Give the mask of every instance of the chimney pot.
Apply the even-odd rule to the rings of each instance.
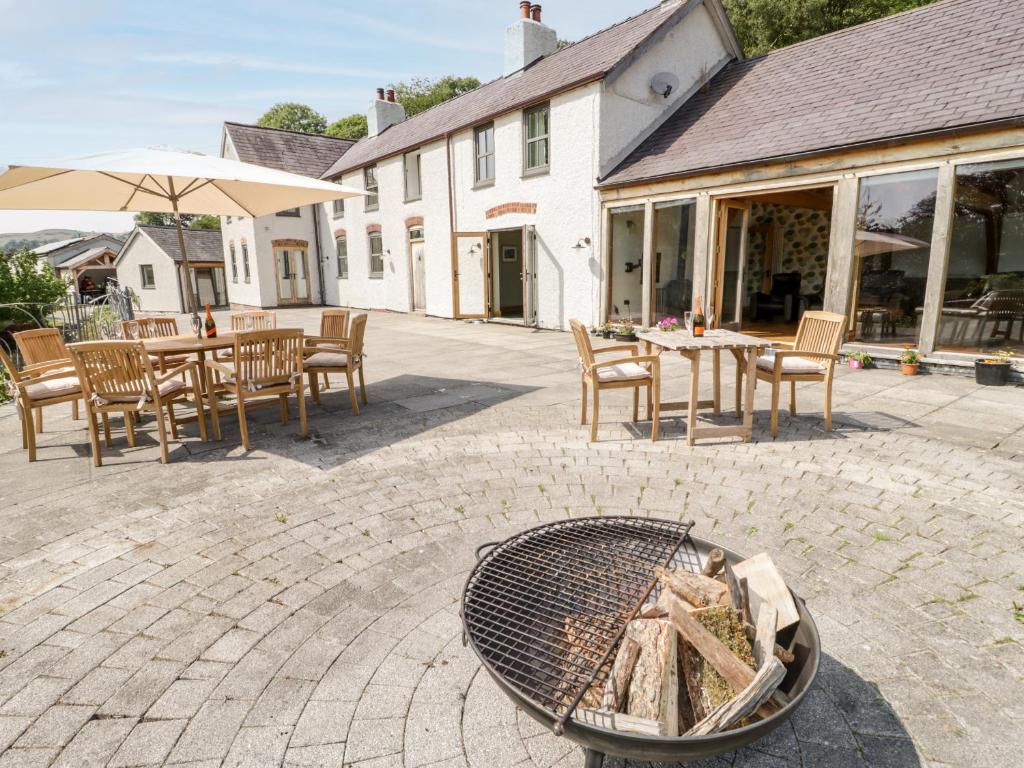
[[[386,91],[387,101],[393,103],[396,101],[394,89],[390,88]]]
[[[542,6],[539,4],[533,4],[530,8],[531,17],[533,21],[540,23],[541,21],[541,14]]]
[[[385,100],[385,93],[384,89],[380,87],[376,89],[376,96],[377,100]]]
[[[520,15],[522,19],[530,19],[531,4],[530,0],[522,0],[519,4],[520,10]]]

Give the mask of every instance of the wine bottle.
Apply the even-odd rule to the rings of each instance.
[[[699,337],[704,335],[706,321],[701,300],[701,296],[697,295],[695,300],[694,311],[692,320],[693,330],[693,336]]]
[[[206,317],[204,326],[206,339],[215,339],[217,335],[216,325],[211,310],[211,305],[206,303]]]

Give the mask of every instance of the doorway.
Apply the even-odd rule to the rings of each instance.
[[[831,223],[833,187],[826,187],[760,193],[718,200],[717,206],[715,247],[707,312],[713,315],[716,326],[780,341],[794,340],[800,318],[805,311],[821,309],[824,301]]]
[[[492,232],[490,254],[490,319],[519,324],[524,322],[523,232],[522,228]]]
[[[409,254],[412,278],[411,285],[411,305],[414,312],[425,312],[425,251],[424,232],[422,227],[411,227],[409,231]]]
[[[517,228],[484,232],[454,232],[452,240],[453,288],[454,317],[459,318],[481,318],[520,325],[535,326],[537,321],[536,294],[536,233],[532,225]]]
[[[278,301],[279,305],[306,304],[310,303],[310,291],[306,249],[296,248],[280,248],[274,250]]]

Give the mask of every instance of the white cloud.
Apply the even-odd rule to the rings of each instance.
[[[41,74],[15,61],[0,60],[0,89],[16,90],[29,89],[46,86],[53,85],[56,81]]]
[[[213,52],[186,52],[184,53],[163,53],[141,54],[135,57],[138,62],[145,63],[203,67],[223,67],[261,71],[342,77],[388,77],[392,75],[381,71],[311,64]]]

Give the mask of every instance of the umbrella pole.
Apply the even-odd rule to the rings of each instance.
[[[190,305],[186,308],[191,311],[193,318],[198,318],[198,308],[194,291],[193,291],[191,271],[183,233],[177,198],[174,192],[173,179],[168,176],[168,182],[170,193],[170,200],[172,204],[180,250],[182,254],[186,289],[185,290],[186,301]]]

